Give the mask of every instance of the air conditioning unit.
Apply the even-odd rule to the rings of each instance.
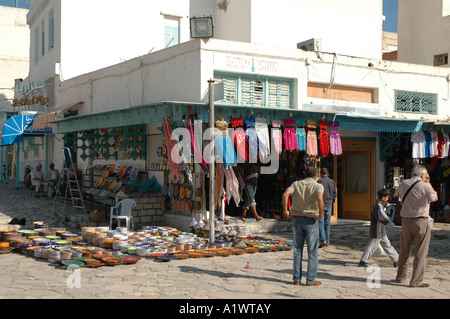
[[[317,38],[313,38],[299,43],[297,43],[297,48],[306,51],[322,51],[322,40]]]

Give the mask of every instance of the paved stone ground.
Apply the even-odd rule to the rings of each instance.
[[[432,236],[424,281],[430,284],[430,288],[411,288],[406,285],[393,283],[397,271],[387,257],[375,257],[370,261],[379,268],[373,267],[367,269],[357,266],[368,239],[369,229],[367,222],[340,222],[331,228],[331,245],[319,250],[319,263],[318,278],[323,284],[317,287],[296,286],[292,285],[292,251],[249,254],[238,256],[203,258],[194,258],[164,262],[158,262],[151,259],[144,259],[133,265],[122,265],[114,267],[82,268],[77,272],[69,271],[63,267],[19,253],[0,255],[0,298],[39,299],[136,299],[140,298],[163,299],[299,299],[448,299],[450,295],[450,252],[449,248],[450,224],[435,223],[432,232]],[[14,217],[27,218],[28,226],[35,220],[49,220],[52,201],[46,198],[31,198],[28,190],[16,190],[14,186],[1,183],[0,188],[0,222],[4,222]],[[399,251],[400,227],[393,227],[388,233],[394,247]],[[267,238],[291,240],[291,233],[263,234]],[[380,279],[378,287],[373,278],[378,274]],[[306,271],[306,261],[302,267]],[[79,288],[73,286],[79,283]]]

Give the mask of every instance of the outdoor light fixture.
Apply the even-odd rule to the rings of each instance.
[[[195,17],[190,19],[190,23],[191,35],[192,38],[209,38],[213,37],[213,21],[212,17]]]

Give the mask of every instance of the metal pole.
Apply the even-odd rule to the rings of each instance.
[[[15,144],[16,150],[16,188],[18,191],[20,183],[19,178],[20,171],[19,170],[19,166],[20,160],[19,156],[20,144]]]
[[[210,157],[209,168],[209,220],[210,224],[209,239],[210,243],[214,242],[215,238],[215,200],[214,196],[215,166],[215,162],[214,157],[215,155],[214,138],[214,84],[215,80],[211,79],[208,81],[209,85],[209,126],[211,134],[211,142],[210,140],[211,149],[213,153]]]

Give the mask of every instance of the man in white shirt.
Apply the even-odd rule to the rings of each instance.
[[[43,174],[41,170],[42,166],[42,164],[38,163],[35,168],[31,170],[31,179],[32,187],[36,188],[35,189],[35,196],[36,198],[39,197],[38,193],[41,186],[45,188],[48,184],[45,182]]]

